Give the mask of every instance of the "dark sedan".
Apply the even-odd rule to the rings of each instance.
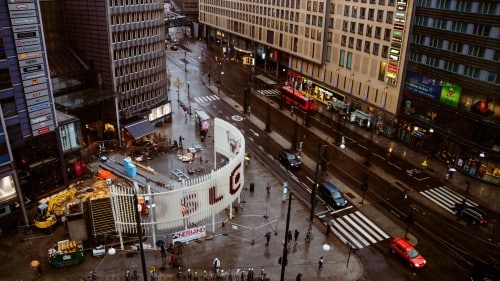
[[[469,221],[473,224],[485,224],[487,221],[486,216],[486,212],[483,211],[476,207],[464,204],[465,203],[456,203],[453,209],[456,214],[461,217]]]
[[[296,168],[300,168],[301,164],[301,161],[298,156],[294,153],[288,150],[280,150],[278,154],[278,160],[288,168],[291,169]]]

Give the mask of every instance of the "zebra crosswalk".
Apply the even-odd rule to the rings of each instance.
[[[326,223],[331,230],[342,242],[347,243],[358,249],[374,244],[389,238],[390,236],[369,219],[359,211],[357,211],[332,219]]]
[[[205,96],[199,97],[195,97],[194,100],[198,103],[207,103],[220,100],[220,97],[214,94],[214,95]]]
[[[446,210],[451,213],[454,213],[453,208],[456,203],[463,203],[465,197],[451,190],[445,186],[441,186],[439,187],[433,188],[422,191],[419,193],[426,197],[434,203],[438,205]],[[472,206],[478,206],[478,204],[469,200],[466,200],[466,204]]]
[[[276,89],[270,89],[266,90],[257,90],[258,94],[266,96],[276,96],[280,95],[280,91]]]

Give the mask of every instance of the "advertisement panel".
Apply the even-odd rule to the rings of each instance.
[[[440,99],[441,102],[448,105],[456,107],[457,106],[460,99],[461,92],[461,88],[460,86],[454,85],[448,82],[444,82],[442,87]]]

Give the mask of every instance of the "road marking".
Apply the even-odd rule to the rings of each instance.
[[[465,197],[457,193],[445,186],[441,186],[439,187],[433,188],[422,191],[419,193],[421,194],[439,206],[443,208],[450,213],[454,214],[453,208],[456,203],[461,203],[464,201]],[[470,206],[478,206],[478,204],[470,200],[466,200],[466,204]]]
[[[379,242],[390,238],[390,236],[359,211],[356,211],[331,220],[330,224],[332,231],[341,241],[350,243],[359,249]]]
[[[257,137],[260,135],[252,129],[248,129]]]

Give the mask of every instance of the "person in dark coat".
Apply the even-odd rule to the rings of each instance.
[[[298,273],[296,277],[296,281],[301,281],[302,274],[300,273]]]
[[[160,250],[162,259],[166,259],[166,250],[164,246],[164,244],[163,242],[160,246]]]
[[[295,228],[294,237],[295,242],[296,244],[299,235],[299,231],[296,229]]]

